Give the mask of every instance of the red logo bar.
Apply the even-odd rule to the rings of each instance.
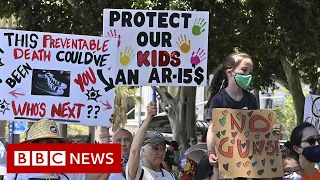
[[[7,144],[7,173],[121,173],[121,144]]]

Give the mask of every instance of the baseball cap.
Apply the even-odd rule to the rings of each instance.
[[[147,131],[143,144],[143,146],[148,145],[146,144],[156,145],[160,143],[164,142],[168,145],[170,145],[170,142],[167,140],[165,138],[161,133],[153,131],[149,131],[148,133]]]
[[[7,174],[6,165],[6,150],[2,142],[0,140],[0,175],[5,175]]]

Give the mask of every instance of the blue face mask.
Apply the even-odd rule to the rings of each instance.
[[[304,148],[302,154],[309,162],[316,163],[320,162],[320,145],[318,145],[316,146]]]
[[[283,180],[301,180],[302,179],[301,175],[296,173],[297,172],[294,172],[291,174],[283,177]]]

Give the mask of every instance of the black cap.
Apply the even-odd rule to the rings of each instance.
[[[149,133],[148,131],[145,137],[145,139],[143,143],[143,146],[148,145],[146,144],[156,145],[160,143],[164,142],[168,145],[170,145],[170,142],[167,140],[165,138],[161,133],[153,131],[150,131]]]

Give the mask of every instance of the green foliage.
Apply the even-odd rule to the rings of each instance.
[[[284,88],[282,88],[281,87],[280,92],[285,92],[285,101],[284,105],[280,105],[275,107],[276,112],[278,121],[283,124],[285,130],[284,135],[284,139],[289,140],[292,130],[297,126],[296,115],[293,100],[292,96],[289,92],[289,91]]]
[[[75,136],[75,135],[79,135],[88,134],[88,127],[81,125],[71,124],[69,124],[67,125],[68,129],[68,135]]]

